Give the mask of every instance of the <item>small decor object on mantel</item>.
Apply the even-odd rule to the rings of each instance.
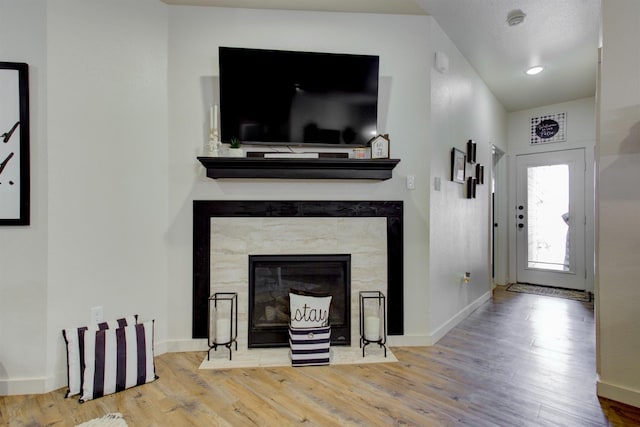
[[[383,135],[379,135],[375,137],[368,142],[371,147],[371,159],[384,159],[390,157],[390,139],[388,133]]]
[[[359,159],[365,159],[369,156],[367,156],[368,152],[368,148],[364,147],[356,147],[358,148],[354,148],[353,151],[354,158]]]
[[[219,137],[218,122],[217,118],[218,116],[218,107],[216,104],[215,106],[211,106],[209,111],[210,115],[209,120],[210,125],[209,140],[208,146],[209,150],[208,155],[216,157],[219,155],[219,148],[221,144]]]
[[[228,151],[228,157],[244,157],[244,152],[241,147],[241,142],[238,138],[234,137],[230,140]]]

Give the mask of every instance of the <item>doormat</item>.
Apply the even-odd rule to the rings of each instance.
[[[233,352],[232,360],[229,360],[229,354],[227,348],[222,351],[211,351],[210,360],[206,356],[198,369],[220,369],[243,368],[270,367],[282,367],[291,366],[291,360],[288,347],[282,347],[280,348],[250,349],[237,352]],[[399,362],[389,347],[385,358],[382,348],[375,344],[369,344],[365,350],[365,357],[362,357],[362,349],[356,346],[351,347],[345,346],[335,346],[331,347],[330,365],[357,364],[380,363],[391,363]]]
[[[124,419],[121,413],[110,413],[100,418],[96,418],[83,423],[76,426],[77,427],[127,427],[127,424]]]
[[[586,291],[582,291],[560,288],[520,283],[513,283],[507,287],[507,291],[531,294],[545,296],[555,297],[580,301],[583,302],[592,302],[592,294]]]

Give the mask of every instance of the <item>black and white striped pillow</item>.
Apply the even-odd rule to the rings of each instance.
[[[82,393],[80,397],[80,403],[132,387],[150,382],[156,379],[153,348],[154,342],[154,321],[148,321],[143,323],[116,329],[108,329],[84,334],[84,352],[85,366],[82,377]]]
[[[62,332],[66,345],[67,358],[68,388],[65,397],[70,397],[81,393],[82,375],[82,371],[84,363],[84,338],[85,332],[89,330],[89,327],[85,326],[84,327],[76,328],[63,329]],[[99,330],[123,327],[129,325],[135,325],[137,322],[138,314],[115,320],[92,325],[92,329]]]

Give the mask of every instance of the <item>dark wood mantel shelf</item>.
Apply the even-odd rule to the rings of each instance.
[[[280,159],[216,157],[197,157],[207,171],[207,176],[212,179],[227,178],[266,178],[289,179],[353,179],[386,180],[392,178],[392,171],[401,159],[358,159],[336,158],[320,158],[308,159],[294,158]]]

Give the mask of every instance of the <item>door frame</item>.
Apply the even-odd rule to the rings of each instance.
[[[489,185],[494,184],[495,195],[492,201],[492,189],[489,187],[489,204],[491,211],[489,217],[489,235],[491,240],[490,249],[493,253],[493,259],[490,258],[489,272],[493,271],[493,276],[492,287],[499,285],[503,286],[508,284],[509,249],[508,240],[508,198],[507,173],[508,157],[504,151],[499,147],[492,145],[491,176],[489,180]],[[494,223],[498,225],[494,228]]]

